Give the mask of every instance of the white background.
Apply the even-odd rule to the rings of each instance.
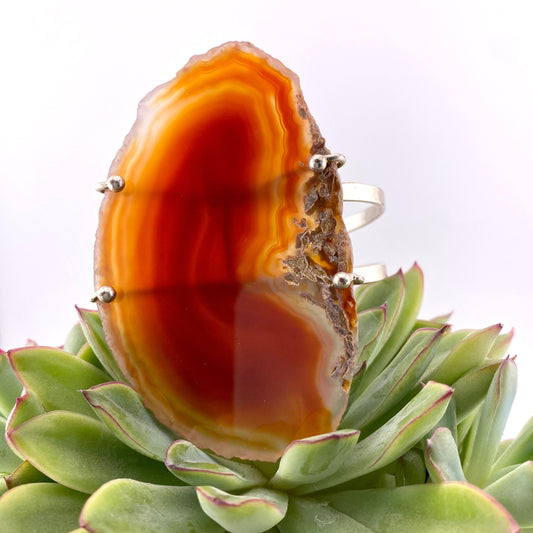
[[[331,148],[348,156],[342,179],[376,184],[386,191],[387,211],[380,220],[353,235],[357,263],[386,261],[390,273],[418,261],[426,275],[426,288],[423,314],[426,318],[452,310],[454,326],[478,328],[499,322],[517,330],[510,355],[518,354],[519,392],[506,434],[514,436],[533,412],[533,351],[531,275],[533,140],[533,1],[332,1],[326,2],[254,1],[51,1],[2,2],[0,13],[0,344],[5,350],[25,343],[28,336],[42,344],[59,345],[76,318],[73,304],[87,305],[92,289],[92,249],[100,198],[92,185],[105,177],[110,163],[135,118],[137,102],[153,87],[169,79],[190,57],[228,40],[250,40],[299,74],[306,100]]]

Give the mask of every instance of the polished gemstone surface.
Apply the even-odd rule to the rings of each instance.
[[[351,246],[341,217],[342,203],[340,184],[334,163],[316,174],[307,167],[312,154],[329,153],[301,94],[298,78],[278,61],[248,43],[227,43],[201,56],[194,56],[173,80],[154,89],[140,104],[137,120],[110,168],[110,174],[123,177],[126,185],[121,192],[104,192],[95,252],[95,284],[113,286],[118,294],[114,302],[98,304],[107,338],[121,369],[157,417],[187,440],[227,457],[275,460],[292,440],[335,430],[345,408],[355,360],[356,318],[352,289],[336,290],[330,282],[337,271],[351,272]]]

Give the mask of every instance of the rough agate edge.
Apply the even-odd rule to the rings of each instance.
[[[122,371],[159,420],[196,445],[226,456],[275,461],[291,441],[335,430],[344,411],[355,362],[356,318],[352,289],[336,290],[330,282],[337,271],[351,271],[351,245],[342,220],[341,187],[334,165],[317,174],[307,167],[312,154],[329,152],[304,101],[297,77],[280,63],[249,43],[231,42],[191,59],[174,79],[154,89],[140,104],[138,117],[110,169],[110,175],[121,175],[127,184],[121,193],[106,192],[101,209],[95,252],[95,285],[112,285],[118,293],[114,302],[98,305],[107,340]]]

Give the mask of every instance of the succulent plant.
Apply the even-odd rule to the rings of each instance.
[[[501,334],[501,324],[478,330],[451,330],[447,316],[425,321],[417,318],[422,298],[423,276],[417,265],[408,271],[356,289],[359,318],[359,358],[346,411],[336,431],[293,441],[277,462],[228,459],[198,448],[160,423],[144,405],[142,398],[127,384],[108,347],[97,311],[79,309],[80,321],[69,334],[62,348],[29,346],[0,354],[0,420],[4,436],[0,440],[0,528],[11,533],[208,532],[254,533],[267,532],[293,533],[396,532],[410,531],[498,533],[533,530],[533,418],[514,440],[500,441],[516,390],[515,359],[505,356],[513,333]]]

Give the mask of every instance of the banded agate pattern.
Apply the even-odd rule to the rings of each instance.
[[[332,286],[332,276],[339,271],[351,271],[351,245],[343,223],[340,182],[334,164],[315,174],[307,166],[311,155],[329,153],[301,94],[298,78],[278,61],[248,43],[231,42],[191,59],[174,79],[156,88],[141,102],[135,124],[111,166],[110,175],[122,175],[126,184],[123,192],[106,192],[101,208],[95,252],[95,285],[112,285],[118,293],[114,302],[98,305],[106,336],[122,371],[159,420],[188,440],[223,456],[274,461],[292,440],[335,430],[344,411],[355,361],[356,317],[352,289],[338,290]]]

